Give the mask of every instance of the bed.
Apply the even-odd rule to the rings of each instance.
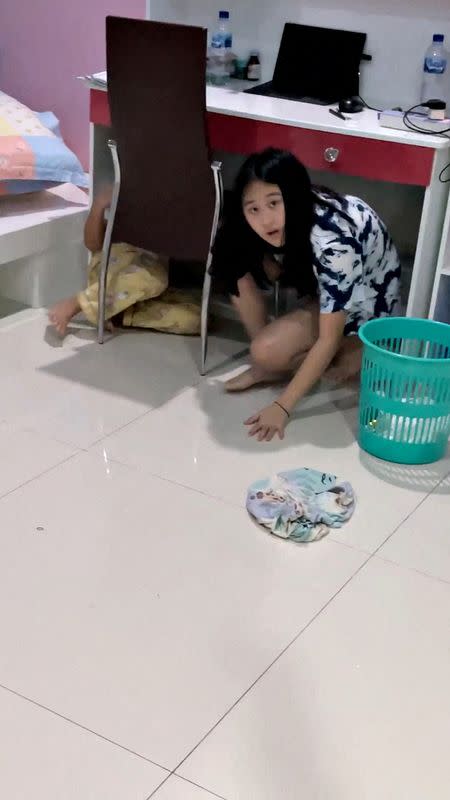
[[[60,297],[78,290],[83,284],[85,277],[86,253],[83,244],[83,229],[87,211],[88,199],[86,191],[89,182],[77,158],[64,143],[60,133],[58,121],[52,112],[34,112],[14,98],[0,91],[0,294],[12,300],[34,307],[47,306]]]

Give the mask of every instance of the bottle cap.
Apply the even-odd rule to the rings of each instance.
[[[221,10],[219,13],[219,19],[224,19],[228,20],[230,16],[229,12],[224,10]]]
[[[443,34],[434,34],[433,37],[433,42],[443,43],[445,38]]]
[[[259,50],[251,50],[250,52],[250,56],[253,57],[259,57],[260,53]]]

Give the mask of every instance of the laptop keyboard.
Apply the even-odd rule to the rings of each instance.
[[[298,96],[281,93],[274,89],[272,82],[268,82],[245,90],[246,93],[288,100],[325,106],[331,105],[336,102],[336,98],[319,99],[306,96]]]

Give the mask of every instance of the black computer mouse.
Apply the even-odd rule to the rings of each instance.
[[[345,98],[339,101],[339,110],[344,113],[348,113],[352,114],[361,112],[363,109],[363,103],[356,97],[348,97],[350,98]]]

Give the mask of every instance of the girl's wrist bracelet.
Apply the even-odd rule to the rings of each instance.
[[[290,418],[290,414],[286,408],[280,403],[278,401],[274,401],[274,404],[278,406],[287,416],[289,418]]]

